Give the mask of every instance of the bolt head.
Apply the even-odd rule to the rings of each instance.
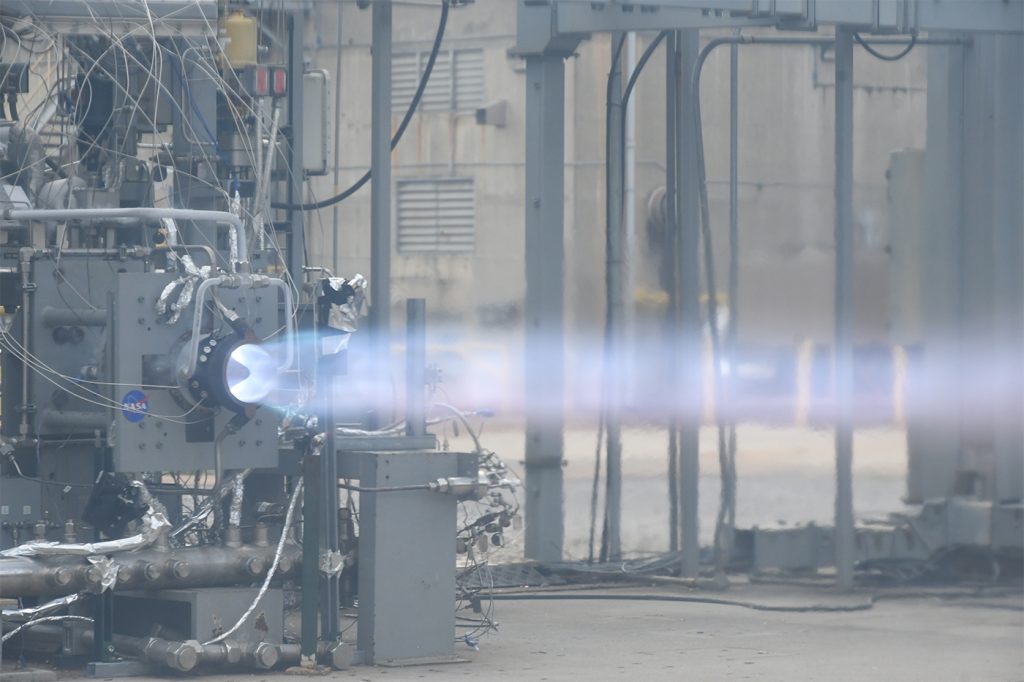
[[[175,670],[182,672],[189,672],[197,665],[199,653],[197,649],[201,649],[201,645],[193,640],[179,645],[168,651],[166,662],[168,666]]]
[[[56,585],[61,586],[66,586],[72,581],[73,577],[72,571],[66,567],[59,567],[53,574],[53,580]]]
[[[226,663],[230,665],[234,665],[240,662],[242,655],[242,650],[240,645],[236,640],[228,639],[221,642],[221,643],[225,651]]]
[[[147,581],[153,581],[159,580],[162,576],[162,571],[159,566],[153,563],[146,563],[144,569],[144,575]]]
[[[257,576],[263,573],[266,567],[264,559],[261,557],[256,556],[248,558],[245,565],[247,571],[252,575]]]
[[[258,644],[253,652],[253,661],[259,667],[265,669],[273,668],[278,663],[280,656],[279,648],[266,642],[262,642]]]
[[[173,560],[168,563],[171,574],[177,579],[186,579],[190,574],[190,568],[189,564],[183,561]]]

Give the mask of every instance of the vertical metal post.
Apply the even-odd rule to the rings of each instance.
[[[699,480],[699,433],[701,420],[702,376],[701,362],[703,353],[700,299],[701,294],[699,245],[700,235],[693,107],[690,100],[694,67],[699,51],[699,30],[687,29],[677,32],[677,100],[676,111],[679,123],[676,137],[678,169],[677,173],[676,224],[680,227],[675,258],[678,293],[677,359],[679,374],[676,382],[678,431],[681,529],[681,574],[685,577],[696,577],[699,572],[699,552],[700,548],[698,502]]]
[[[95,597],[95,606],[93,615],[94,657],[97,662],[106,662],[114,660],[113,633],[113,594],[111,590],[105,590]],[[103,443],[97,432],[94,471],[97,477],[102,471],[112,471],[111,450],[107,443]],[[100,530],[96,529],[94,533],[94,540],[98,542],[103,538]]]
[[[731,487],[729,507],[726,514],[724,559],[727,563],[734,544],[735,532],[735,506],[737,482],[736,461],[736,427],[737,423],[736,394],[737,341],[739,312],[739,269],[738,182],[738,110],[739,46],[733,43],[730,47],[730,81],[729,214],[728,323],[725,354],[730,369],[724,383],[727,400],[719,400],[719,407],[729,410],[726,414],[727,429],[728,475]]]
[[[112,590],[104,590],[96,598],[93,627],[94,641],[94,655],[97,662],[106,662],[114,659],[113,632],[114,607]],[[101,431],[97,430],[94,432],[95,444],[94,467],[94,480],[98,480],[100,473],[114,471],[113,454],[108,433],[105,438]],[[108,291],[106,295],[107,321],[106,319],[107,341],[105,349],[105,361],[108,368],[113,368],[116,350],[114,343],[115,305],[115,296],[113,291]],[[112,383],[108,388],[108,396],[111,405],[115,405],[115,387]],[[114,408],[107,408],[109,423],[113,423],[115,416]],[[99,542],[102,538],[101,531],[97,528],[94,532],[94,539]],[[30,324],[27,314],[22,324]]]
[[[380,0],[372,5],[371,169],[371,254],[370,295],[373,302],[369,314],[372,349],[373,378],[379,394],[375,402],[375,422],[370,427],[381,426],[384,419],[386,387],[390,378],[390,276],[391,254],[391,74],[392,40],[392,0]]]
[[[624,239],[622,228],[623,206],[623,179],[624,155],[621,56],[625,35],[616,31],[611,38],[611,58],[606,97],[606,288],[607,302],[604,403],[607,440],[606,506],[605,513],[607,558],[613,560],[621,557],[621,487],[622,483],[621,460],[621,408],[623,383],[622,377],[624,326],[623,261]]]
[[[852,488],[853,420],[852,407],[852,336],[854,319],[852,194],[853,186],[853,35],[850,29],[838,25],[836,30],[835,57],[835,317],[834,364],[836,486],[835,507],[835,539],[838,586],[845,589],[852,587],[854,576],[854,530]]]
[[[625,121],[623,195],[623,224],[624,238],[623,275],[624,309],[623,319],[624,333],[621,353],[623,360],[622,380],[624,401],[633,402],[638,386],[635,372],[637,347],[636,306],[634,292],[636,288],[636,269],[638,248],[636,230],[636,111],[640,101],[637,83],[623,113]],[[624,73],[627,80],[635,70],[637,63],[637,32],[631,31],[626,34],[625,62]]]
[[[924,240],[924,329],[925,351],[923,355],[921,385],[914,395],[927,396],[927,402],[908,403],[908,411],[915,417],[908,425],[908,438],[914,438],[908,445],[908,497],[919,500],[953,494],[962,439],[959,403],[958,379],[961,356],[959,327],[962,302],[960,241],[964,215],[965,147],[966,55],[974,49],[961,46],[931,46],[927,51],[927,143],[925,153],[925,205],[928,239]]]
[[[304,457],[303,464],[304,483],[302,516],[303,520],[302,552],[301,647],[301,667],[315,667],[318,636],[318,613],[320,592],[319,567],[320,506],[319,497],[321,480],[319,456],[310,452]]]
[[[291,172],[288,187],[288,201],[292,204],[299,204],[303,202],[304,171],[302,117],[304,74],[305,70],[304,53],[305,38],[304,33],[305,17],[304,10],[290,12],[289,53],[289,70],[290,76],[288,85],[289,161]],[[303,266],[306,262],[306,249],[304,227],[304,213],[300,210],[291,210],[289,214],[289,233],[288,268],[297,282],[302,280]],[[267,154],[274,154],[273,140]]]
[[[425,380],[426,348],[426,308],[424,299],[408,299],[406,317],[406,399],[405,403],[406,435],[412,437],[425,435],[426,429]]]
[[[525,521],[525,554],[527,558],[545,561],[561,561],[564,535],[562,472],[564,409],[564,58],[559,55],[531,55],[526,58],[527,85],[526,102],[526,193],[525,258],[526,262],[525,345],[526,442],[525,447],[526,488]]]
[[[1024,413],[1024,351],[1024,281],[1020,267],[1024,260],[1024,172],[1024,87],[1018,68],[1024,61],[1024,37],[1019,34],[995,35],[995,90],[993,107],[996,113],[994,136],[997,141],[993,156],[994,199],[993,216],[993,289],[995,293],[994,352],[996,358],[1006,358],[1001,363],[1007,370],[1000,381],[994,425],[993,443],[995,454],[993,478],[993,500],[999,502],[1020,499],[1024,494],[1024,429],[1019,416]]]
[[[341,86],[342,52],[342,36],[344,5],[340,2],[335,5],[337,14],[336,21],[337,50],[335,64],[335,92],[334,127],[333,185],[336,189],[340,184],[341,152],[341,109],[342,105]],[[339,221],[339,206],[336,202],[332,210],[331,237],[332,235],[331,267],[333,272],[338,273]]]
[[[664,217],[665,223],[665,250],[670,256],[669,266],[664,268],[664,286],[668,294],[668,305],[666,311],[664,337],[664,356],[668,365],[669,386],[674,390],[678,362],[674,347],[675,331],[677,324],[677,300],[675,258],[677,234],[676,177],[677,173],[676,142],[678,122],[677,112],[678,62],[676,52],[676,32],[671,32],[666,39],[666,112],[665,116],[666,134],[665,140],[666,158],[666,187]],[[669,419],[668,470],[668,480],[670,511],[669,529],[670,551],[678,551],[680,538],[679,513],[678,449],[677,445],[678,413],[672,409]]]
[[[738,254],[738,113],[738,45],[733,43],[730,47],[730,66],[729,169],[729,278],[728,285],[729,303],[728,356],[731,369],[735,367],[735,350],[738,313],[738,275],[739,271]],[[730,405],[734,402],[733,388],[735,373],[731,370],[728,375],[729,385]],[[730,415],[734,431],[735,415]]]
[[[335,410],[336,378],[343,368],[344,354],[333,353],[319,355],[317,370],[317,385],[321,396],[322,414],[325,436],[325,443],[320,460],[320,544],[326,551],[337,552],[340,548],[339,523],[338,453],[336,447],[336,432],[337,420]],[[322,606],[320,610],[322,638],[331,642],[340,636],[340,581],[338,576],[326,575],[321,577]],[[318,352],[322,350],[321,335],[326,329],[327,321],[322,313],[330,309],[330,305],[321,305],[318,300],[317,310]]]

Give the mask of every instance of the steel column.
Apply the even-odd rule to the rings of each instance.
[[[315,667],[317,640],[318,642],[318,615],[320,590],[319,563],[320,508],[319,499],[321,480],[319,455],[310,452],[305,455],[303,462],[304,484],[302,506],[303,532],[302,537],[302,554],[301,633],[301,667]]]
[[[392,0],[381,0],[372,4],[371,164],[371,254],[370,295],[373,302],[369,312],[369,323],[371,336],[373,377],[378,394],[374,402],[374,427],[383,425],[387,391],[382,388],[390,383],[390,306],[391,224],[391,69],[392,47]]]
[[[719,409],[726,409],[728,474],[730,481],[730,503],[726,512],[726,531],[724,557],[726,564],[735,544],[735,513],[738,479],[736,468],[737,439],[736,434],[737,414],[736,401],[737,336],[739,313],[739,269],[738,180],[738,119],[739,45],[734,43],[730,47],[729,188],[729,238],[728,295],[728,325],[724,356],[728,361],[729,372],[722,383],[725,389],[725,400],[719,399]]]
[[[301,204],[303,200],[303,188],[305,180],[303,149],[303,140],[302,117],[304,74],[305,69],[304,52],[305,38],[304,34],[305,16],[303,11],[290,12],[289,53],[288,111],[289,131],[289,167],[291,171],[287,190],[288,202],[292,204]],[[306,249],[304,227],[304,213],[300,210],[291,210],[288,217],[289,227],[288,267],[295,280],[301,282],[303,275],[302,267],[306,264]],[[272,140],[267,153],[273,155],[275,147]],[[268,160],[268,164],[272,166],[272,160]]]
[[[834,404],[836,412],[835,439],[836,472],[835,525],[836,562],[838,585],[844,589],[852,587],[854,578],[854,529],[852,487],[853,424],[852,403],[852,345],[854,314],[853,283],[853,110],[853,31],[841,26],[836,29],[835,54],[835,327],[834,352]]]
[[[957,386],[960,356],[958,327],[961,303],[961,284],[959,242],[963,212],[964,142],[965,48],[961,46],[934,47],[928,50],[927,119],[925,162],[925,204],[928,238],[924,242],[924,333],[925,343],[919,387],[908,398],[922,397],[919,403],[908,403],[908,497],[915,501],[952,494],[957,471],[961,437]]]
[[[665,140],[666,160],[666,191],[664,208],[665,232],[665,250],[670,256],[672,265],[664,268],[665,277],[663,285],[668,294],[664,335],[664,356],[668,365],[669,386],[675,387],[673,379],[677,376],[677,355],[674,351],[674,340],[677,323],[677,304],[676,275],[674,265],[677,235],[677,211],[676,202],[677,180],[676,140],[678,121],[677,112],[678,61],[676,55],[676,32],[671,32],[666,39],[666,112],[665,116],[666,134]],[[679,512],[678,449],[677,439],[678,417],[674,410],[669,419],[668,468],[668,481],[670,510],[669,527],[669,549],[674,552],[678,550],[680,537]]]
[[[703,381],[701,363],[703,353],[700,296],[701,292],[699,246],[700,236],[695,145],[694,111],[690,99],[695,65],[699,50],[699,32],[696,28],[677,31],[676,48],[677,71],[676,106],[678,125],[676,136],[677,156],[676,223],[678,227],[675,260],[678,311],[675,352],[678,362],[676,413],[678,424],[680,524],[681,536],[681,574],[685,577],[696,577],[699,572],[699,551],[700,547],[698,505],[699,479],[699,438]]]
[[[412,437],[423,437],[426,433],[425,375],[426,359],[426,299],[407,299],[406,328],[406,396],[405,407],[406,435]]]
[[[621,33],[613,33],[611,37],[611,60],[606,93],[606,287],[607,304],[606,314],[604,410],[607,439],[607,462],[605,524],[606,531],[603,558],[616,559],[621,556],[621,489],[622,483],[621,460],[621,419],[624,324],[623,258],[624,238],[622,227],[623,209],[623,185],[624,155],[621,57],[625,36]]]
[[[1020,65],[1024,63],[1024,35],[995,36],[995,124],[994,173],[993,249],[994,304],[994,358],[1006,358],[1000,364],[1007,369],[1001,377],[995,417],[993,498],[997,501],[1020,500],[1024,495],[1024,429],[1020,417],[1024,411],[1024,282],[1020,266],[1024,261],[1024,125],[1024,85],[1020,76]]]
[[[563,502],[564,351],[564,62],[562,55],[527,55],[526,134],[526,215],[525,238],[526,282],[525,317],[526,479],[525,528],[525,556],[530,559],[561,561],[564,535]]]
[[[321,397],[325,439],[323,453],[320,459],[320,494],[322,498],[320,505],[320,542],[323,549],[330,552],[337,552],[340,548],[338,511],[340,507],[338,481],[338,459],[336,447],[336,432],[337,420],[335,406],[335,392],[337,388],[337,378],[345,361],[345,354],[322,354],[319,359],[317,383]],[[321,619],[321,638],[332,641],[340,636],[340,611],[341,605],[339,576],[325,575],[321,579],[323,602],[320,615]],[[318,331],[322,333],[327,327],[327,319],[317,319]]]

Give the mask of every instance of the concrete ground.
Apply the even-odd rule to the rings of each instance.
[[[950,588],[941,596],[880,600],[869,610],[844,613],[797,613],[756,611],[735,606],[657,601],[598,600],[504,601],[496,605],[500,631],[483,638],[479,652],[457,644],[456,653],[469,661],[465,663],[397,668],[360,667],[328,674],[328,678],[374,681],[462,680],[691,680],[703,682],[735,680],[934,682],[1008,682],[1024,680],[1024,596],[1019,592],[983,598],[948,598],[963,589]],[[867,602],[868,594],[841,596],[819,588],[772,586],[739,586],[724,593],[660,588],[635,588],[571,592],[574,596],[646,594],[725,598],[772,606],[855,605]],[[297,677],[278,672],[210,676],[216,682],[286,682]],[[136,678],[144,682],[161,678]]]

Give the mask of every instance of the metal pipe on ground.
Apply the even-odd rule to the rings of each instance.
[[[152,549],[111,556],[118,578],[114,589],[163,589],[193,587],[219,587],[250,583],[264,575],[272,561],[276,548],[246,545],[235,548],[211,547],[188,548],[171,551]],[[0,598],[11,598],[48,595],[57,596],[98,588],[103,580],[103,571],[83,558],[66,559],[56,558],[39,559],[24,557],[0,558]],[[278,568],[280,575],[290,574],[302,563],[299,547],[287,546]]]
[[[190,672],[200,666],[268,670],[275,667],[282,661],[281,646],[267,642],[242,642],[231,640],[204,645],[195,640],[180,641],[168,640],[156,637],[137,637],[122,635],[113,635],[113,645],[118,653],[137,658],[141,661],[156,666],[165,667],[177,672]],[[91,628],[75,628],[69,633],[61,625],[43,625],[23,631],[16,636],[21,638],[25,647],[35,655],[55,655],[61,651],[69,635],[84,647],[92,647],[96,638]],[[325,658],[332,660],[331,655],[325,647]]]

